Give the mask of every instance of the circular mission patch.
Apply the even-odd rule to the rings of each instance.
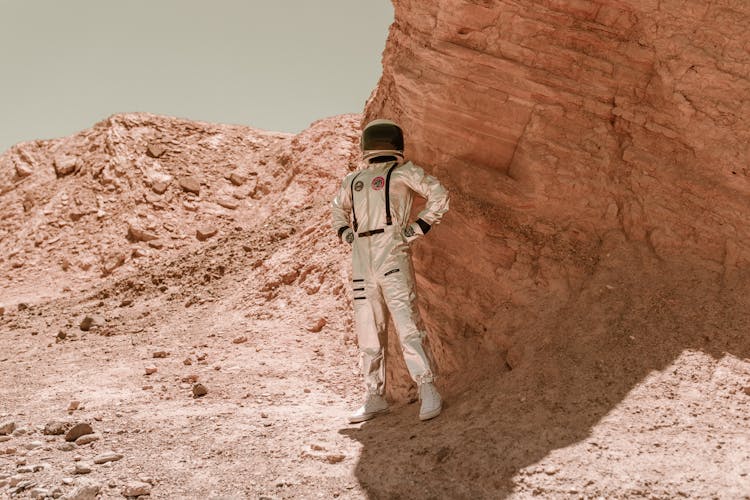
[[[362,190],[364,186],[364,183],[361,181],[357,181],[354,185],[354,190],[358,192]]]
[[[373,190],[380,190],[384,187],[385,183],[385,179],[381,176],[375,177],[372,181],[371,185]]]

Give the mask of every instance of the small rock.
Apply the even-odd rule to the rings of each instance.
[[[325,456],[325,461],[331,464],[334,464],[342,462],[346,457],[345,455],[339,454],[330,454]]]
[[[131,241],[141,241],[146,242],[160,238],[158,235],[143,228],[139,227],[135,221],[128,221],[128,227],[127,238]]]
[[[201,353],[197,356],[197,360],[199,361],[203,361],[207,358],[208,354],[206,353]]]
[[[69,404],[68,407],[68,411],[74,411],[78,409],[80,405],[80,401],[76,400],[72,400]]]
[[[296,270],[292,270],[288,272],[281,276],[281,279],[284,284],[289,285],[293,283],[299,276],[299,272]]]
[[[57,176],[60,177],[73,173],[78,165],[78,161],[77,157],[73,157],[69,156],[59,155],[54,158],[54,166]]]
[[[230,182],[236,186],[240,186],[245,182],[247,181],[247,177],[243,175],[238,172],[232,172],[229,177]]]
[[[205,226],[197,229],[196,232],[196,238],[200,241],[204,241],[208,239],[217,234],[218,230],[215,227]]]
[[[33,488],[29,493],[31,497],[35,499],[39,498],[43,499],[46,497],[51,496],[51,492],[47,489],[41,488]]]
[[[25,477],[20,475],[14,475],[9,478],[9,484],[12,488],[16,486],[20,483],[25,480]]]
[[[18,312],[19,311],[23,311],[29,309],[29,308],[28,304],[22,302],[17,305]]]
[[[86,423],[79,423],[74,426],[69,430],[67,432],[65,436],[65,440],[69,442],[76,441],[80,437],[84,435],[92,434],[93,430],[90,424]]]
[[[268,414],[264,412],[261,412],[260,414],[261,418],[268,418]]]
[[[42,432],[45,435],[59,435],[63,434],[69,430],[72,426],[72,422],[58,421],[51,421],[46,424]]]
[[[248,340],[246,336],[241,336],[236,338],[231,341],[235,344],[238,344],[246,342]]]
[[[146,154],[153,158],[159,158],[165,154],[166,150],[164,146],[157,144],[149,144],[147,147]]]
[[[20,428],[16,428],[13,432],[12,435],[16,437],[24,435],[29,431],[27,429],[23,427],[18,427]]]
[[[76,445],[81,446],[91,443],[100,439],[100,437],[98,434],[94,433],[95,434],[90,434],[84,435],[78,438],[75,442]]]
[[[106,452],[98,455],[94,457],[93,462],[96,464],[102,464],[119,460],[123,458],[124,455],[109,451],[111,452]]]
[[[149,247],[156,249],[162,249],[165,245],[165,243],[161,240],[157,239],[148,242]]]
[[[56,337],[59,340],[65,340],[67,336],[67,333],[63,330],[59,330]]]
[[[74,473],[75,474],[87,474],[92,472],[92,469],[91,464],[83,462],[79,462],[75,464]]]
[[[165,351],[154,351],[152,355],[153,358],[165,358],[169,356],[169,352]]]
[[[5,308],[4,306],[0,306],[0,316],[3,316],[5,312]]]
[[[150,375],[156,373],[158,370],[156,366],[151,365],[146,367],[145,368],[145,373],[146,375]]]
[[[89,316],[85,316],[79,325],[79,328],[83,331],[89,331],[94,322],[94,321],[93,317]]]
[[[0,436],[0,443],[5,442],[11,440],[13,436],[2,435],[4,436]]]
[[[70,492],[61,497],[62,500],[95,500],[101,489],[101,485],[93,481],[85,480],[81,480],[77,486]]]
[[[192,365],[192,361],[191,358],[185,358],[187,359],[183,360],[183,364],[187,366]]]
[[[316,322],[307,328],[310,332],[314,333],[318,333],[319,332],[324,328],[327,323],[327,322],[325,318],[319,318]]]
[[[71,485],[74,483],[74,479],[72,478],[66,477],[61,480],[63,484],[67,485]]]
[[[130,497],[135,497],[143,495],[150,495],[151,491],[151,485],[147,483],[139,481],[132,481],[128,482],[121,492],[123,496]]]
[[[146,202],[149,203],[156,205],[160,203],[161,202],[161,198],[156,194],[152,192],[146,192],[148,193],[144,193],[143,197]]]
[[[121,252],[115,252],[102,258],[101,263],[101,276],[107,276],[112,273],[118,268],[124,264],[127,259],[126,255]]]
[[[208,392],[207,388],[202,384],[201,383],[197,383],[193,385],[192,389],[193,397],[196,398],[201,397],[207,394]]]
[[[15,429],[16,425],[14,421],[7,421],[0,423],[0,435],[8,435],[12,433]]]
[[[132,252],[133,259],[134,258],[140,258],[145,257],[149,255],[149,253],[146,249],[140,248],[135,248]]]
[[[66,442],[59,445],[57,449],[61,451],[71,451],[75,449],[75,445],[70,442]]]
[[[171,182],[162,180],[157,180],[152,183],[151,188],[153,192],[160,195],[165,193],[168,188]]]
[[[53,488],[50,493],[51,497],[56,499],[61,497],[63,495],[63,491],[59,486],[54,488]]]
[[[746,395],[750,396],[750,386],[747,386],[742,389],[742,390]]]
[[[33,467],[29,466],[21,466],[17,467],[16,472],[20,474],[28,474],[34,472],[34,471]]]
[[[197,195],[200,193],[200,184],[199,180],[193,177],[183,177],[179,179],[179,184],[182,189],[187,192],[193,193]]]
[[[152,477],[148,476],[144,474],[140,474],[137,476],[137,480],[143,482],[150,484],[152,486],[156,485],[156,480]]]
[[[232,210],[238,208],[239,204],[236,202],[232,200],[223,198],[221,198],[217,200],[217,204],[225,208]]]
[[[39,441],[33,441],[31,442],[24,445],[24,446],[27,450],[31,450],[42,447],[43,446],[43,442]]]
[[[14,162],[15,168],[17,174],[19,178],[27,177],[32,175],[33,171],[30,166],[23,162],[18,160]]]
[[[191,374],[186,376],[181,379],[181,382],[186,383],[193,383],[197,382],[198,378],[199,378],[197,374]]]

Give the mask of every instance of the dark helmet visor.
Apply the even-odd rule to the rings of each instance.
[[[377,150],[394,150],[403,151],[404,147],[404,143],[402,131],[398,126],[392,123],[375,123],[367,126],[363,132],[362,139],[362,151]]]

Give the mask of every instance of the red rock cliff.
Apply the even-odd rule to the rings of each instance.
[[[436,233],[416,250],[424,304],[440,369],[448,375],[481,365],[483,372],[522,363],[530,329],[544,336],[536,321],[572,301],[616,248],[639,248],[641,253],[630,265],[610,265],[622,274],[633,274],[645,261],[670,265],[677,262],[709,273],[708,281],[734,285],[750,260],[750,70],[750,4],[741,0],[700,1],[696,0],[540,0],[536,1],[444,0],[431,1],[394,0],[395,16],[383,58],[384,74],[367,105],[366,118],[385,117],[399,121],[407,131],[407,156],[439,176],[453,193],[452,210]]]

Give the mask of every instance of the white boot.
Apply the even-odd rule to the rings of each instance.
[[[357,423],[369,420],[381,414],[389,412],[389,410],[387,401],[380,395],[372,393],[368,393],[365,403],[347,418],[350,423]]]
[[[423,421],[431,419],[439,415],[442,408],[442,400],[434,384],[430,382],[424,382],[419,387],[419,396],[421,403],[419,418]]]

